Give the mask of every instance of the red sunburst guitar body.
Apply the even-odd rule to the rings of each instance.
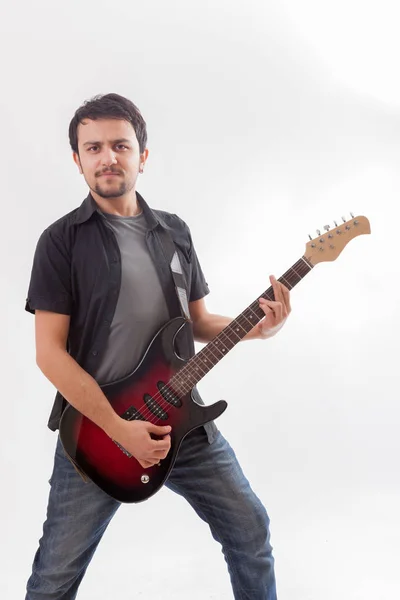
[[[192,398],[191,389],[184,395],[175,393],[167,384],[176,372],[186,364],[174,351],[174,338],[185,323],[184,318],[178,317],[165,324],[154,337],[137,368],[130,376],[120,381],[102,386],[103,391],[116,413],[127,420],[140,419],[151,421],[159,425],[168,425],[172,426],[171,437],[171,448],[166,458],[157,466],[144,469],[134,457],[132,457],[100,428],[70,405],[65,409],[60,422],[60,437],[65,451],[80,470],[109,495],[122,502],[139,502],[145,500],[158,491],[167,478],[174,464],[181,442],[186,435],[195,428],[217,418],[226,409],[227,403],[222,400],[210,406],[199,405]]]

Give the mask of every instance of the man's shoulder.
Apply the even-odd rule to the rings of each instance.
[[[186,222],[180,217],[177,214],[157,209],[152,209],[163,227],[168,230],[174,242],[182,251],[190,262],[191,254],[192,244],[190,230]]]
[[[177,214],[162,210],[158,209],[152,209],[157,216],[161,223],[172,229],[181,230],[186,232],[188,229],[188,227],[184,220],[177,215]]]
[[[63,237],[68,236],[76,220],[76,215],[80,207],[78,207],[58,218],[47,226],[43,232],[43,234],[52,235],[59,237]]]

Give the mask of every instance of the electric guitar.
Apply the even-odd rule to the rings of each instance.
[[[131,503],[143,501],[155,494],[166,481],[174,465],[182,440],[192,430],[220,416],[228,405],[223,399],[209,406],[200,405],[192,399],[192,389],[265,315],[256,299],[212,340],[190,359],[184,361],[174,352],[174,341],[177,334],[188,322],[182,317],[174,318],[162,326],[150,342],[141,360],[133,372],[123,379],[100,387],[117,414],[125,420],[146,420],[158,425],[171,425],[171,447],[167,456],[157,465],[144,469],[135,458],[116,441],[112,440],[103,430],[69,404],[64,411],[60,423],[60,438],[66,453],[71,461],[82,474],[90,479],[110,496],[121,502]],[[317,230],[318,236],[306,244],[305,254],[278,279],[290,290],[311,271],[316,264],[336,259],[350,240],[362,234],[370,234],[370,224],[365,216],[351,218],[333,229],[326,225],[324,234]],[[270,300],[274,299],[272,286],[260,295]]]

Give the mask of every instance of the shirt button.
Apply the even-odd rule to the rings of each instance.
[[[97,350],[93,350],[92,353],[93,356],[97,356],[98,355],[98,351]]]

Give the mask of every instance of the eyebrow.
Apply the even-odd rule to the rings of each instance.
[[[131,143],[131,141],[127,139],[123,138],[119,138],[121,139],[112,140],[112,142],[113,144],[125,142],[123,143]],[[92,145],[97,145],[101,146],[102,144],[102,142],[98,141],[89,141],[85,143],[84,142],[83,146]]]

